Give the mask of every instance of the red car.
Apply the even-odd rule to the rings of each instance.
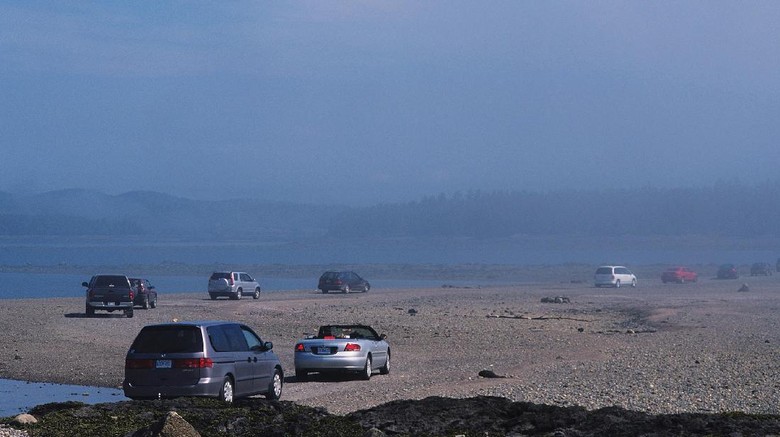
[[[669,268],[661,274],[661,278],[663,283],[672,282],[682,283],[687,282],[696,282],[698,278],[697,273],[693,271],[686,267],[682,267],[678,266]]]

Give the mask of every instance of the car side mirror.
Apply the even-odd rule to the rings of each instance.
[[[268,341],[263,344],[264,350],[268,351],[273,349],[273,343],[269,341]]]
[[[385,334],[381,334],[380,337],[381,340],[385,340],[387,337],[387,335]]]
[[[82,287],[87,287],[90,285],[86,282],[82,282]]]
[[[148,287],[150,290],[154,290],[155,288],[155,286],[150,286]]]

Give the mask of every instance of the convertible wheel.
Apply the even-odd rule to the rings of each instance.
[[[228,376],[226,376],[219,394],[219,399],[225,402],[229,403],[233,402],[234,393],[234,389],[232,379]]]
[[[364,380],[370,380],[370,379],[372,375],[372,361],[370,356],[368,356],[366,360],[365,366],[362,373],[361,374],[361,378]]]
[[[381,375],[385,375],[390,373],[390,360],[391,354],[390,356],[390,352],[388,349],[385,365],[381,367],[379,371]]]
[[[282,393],[283,383],[283,379],[279,370],[275,368],[273,376],[270,383],[266,398],[270,400],[278,400]]]
[[[619,288],[621,287],[621,283],[620,280],[616,280],[615,287],[615,288]]]

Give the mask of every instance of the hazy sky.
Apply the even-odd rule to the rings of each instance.
[[[113,194],[136,190],[154,190],[193,198],[248,197],[297,201],[360,204],[416,200],[423,196],[472,190],[551,190],[581,188],[709,186],[722,179],[751,183],[777,179],[780,155],[780,2],[774,1],[558,1],[211,1],[50,2],[5,0],[0,7],[0,191],[26,193],[65,188],[91,188]]]

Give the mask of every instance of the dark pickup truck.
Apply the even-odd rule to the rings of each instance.
[[[86,295],[86,315],[93,316],[96,310],[104,310],[109,312],[118,311],[123,311],[126,317],[130,318],[133,317],[133,310],[134,292],[127,277],[122,275],[96,275],[91,278],[90,283],[84,282],[81,285],[87,288]]]

